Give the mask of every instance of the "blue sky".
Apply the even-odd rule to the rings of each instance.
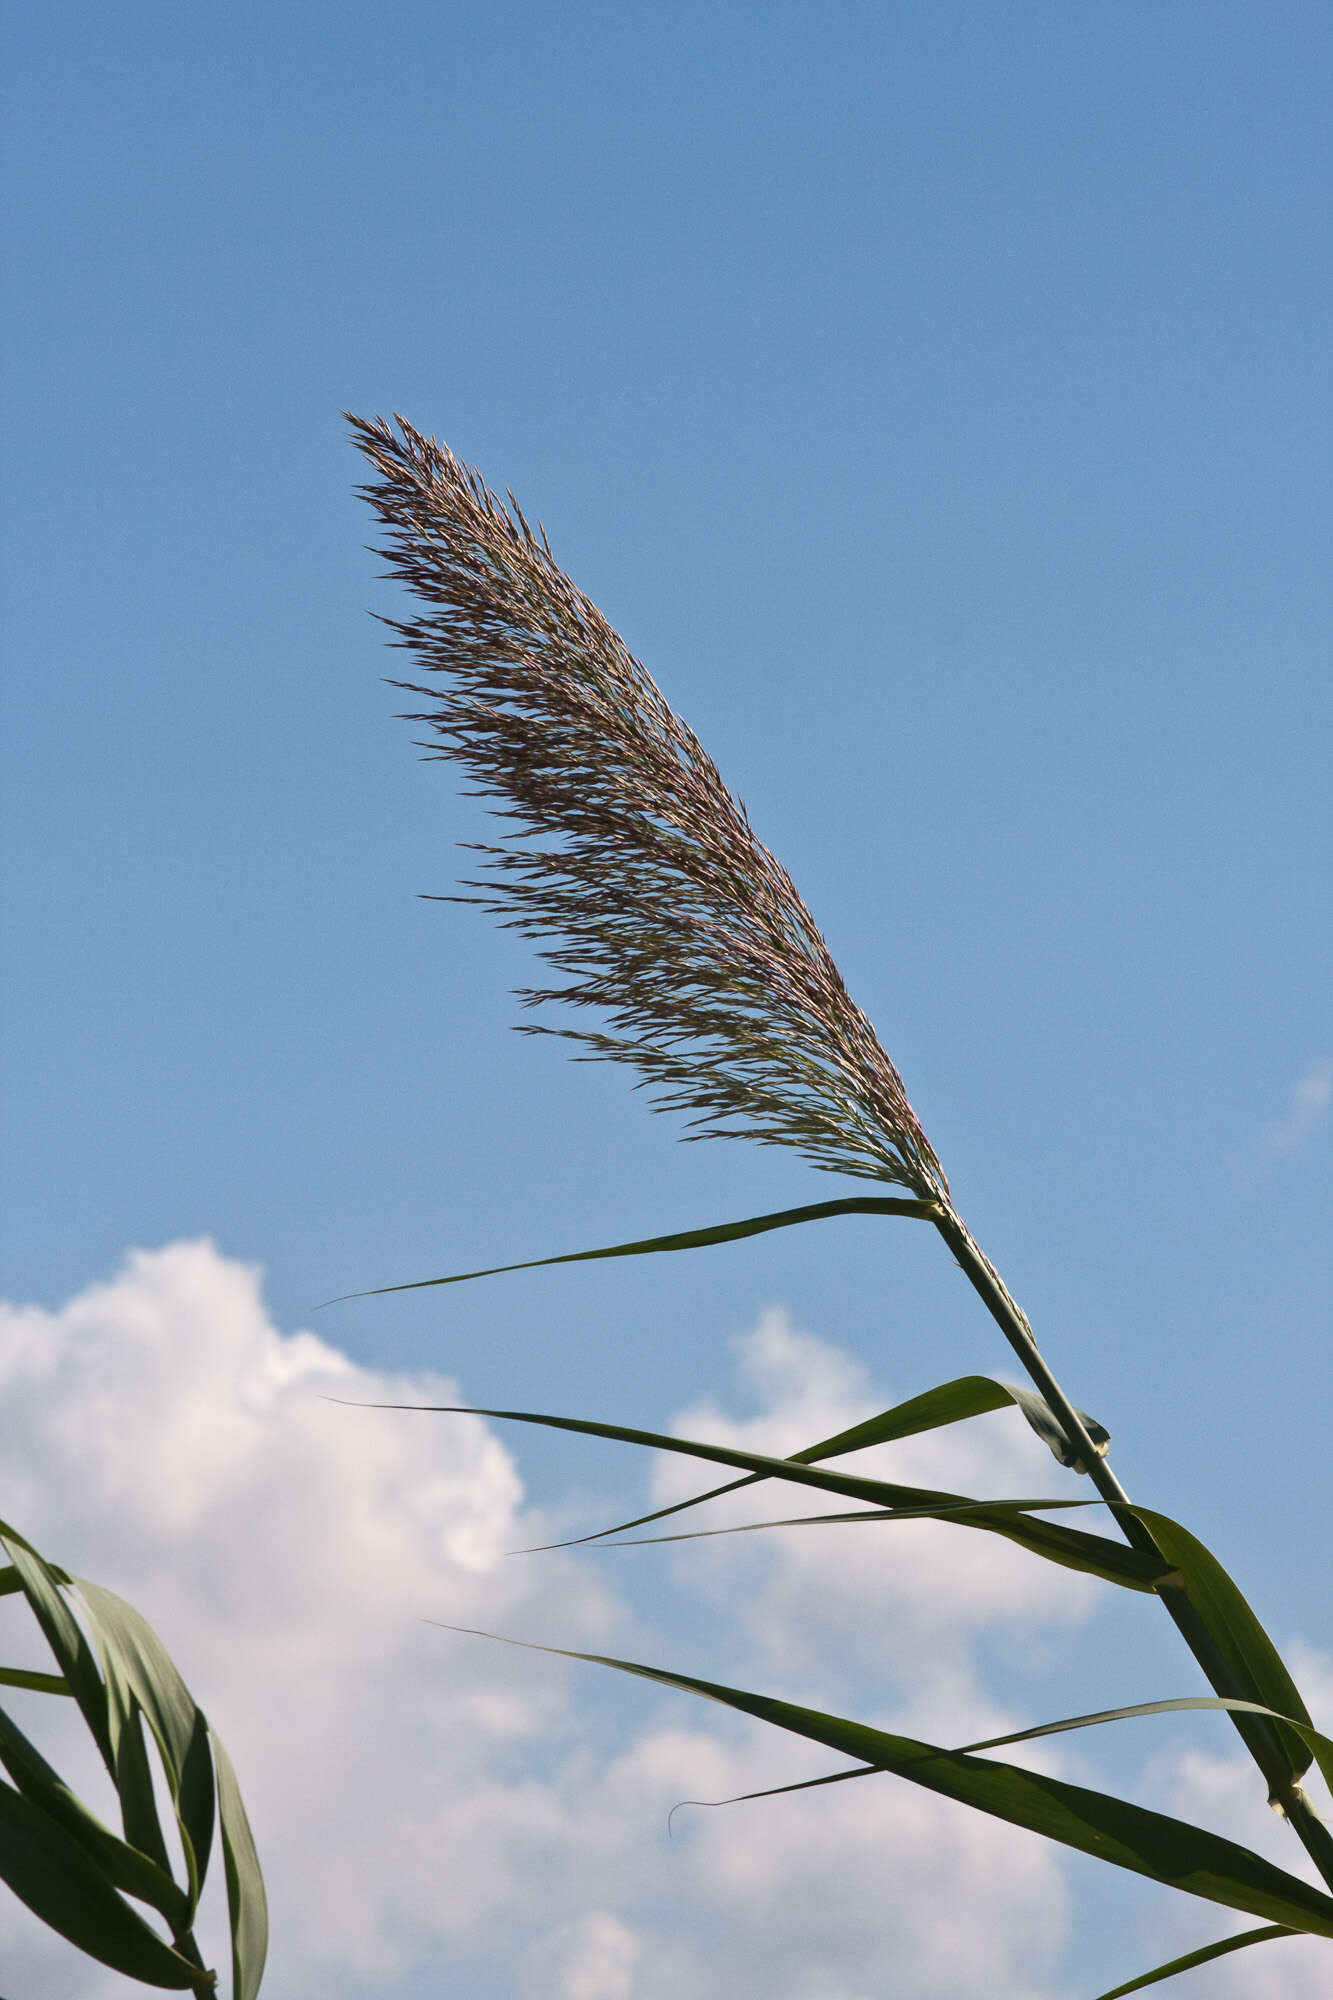
[[[1023,1302],[1070,1393],[1107,1423],[1130,1491],[1187,1519],[1232,1565],[1280,1637],[1333,1644],[1328,1578],[1285,1539],[1323,1532],[1329,1363],[1329,164],[1330,22],[1324,7],[854,6],[462,8],[273,5],[31,9],[7,25],[8,365],[4,803],[6,997],[4,1292],[55,1311],[142,1250],[210,1234],[224,1258],[262,1264],[273,1325],[310,1328],[368,1371],[444,1370],[473,1398],[649,1422],[734,1389],[727,1341],[776,1303],[899,1395],[1008,1361],[936,1244],[903,1225],[845,1221],[688,1258],[514,1277],[474,1291],[311,1309],[334,1292],[826,1199],[840,1189],[790,1154],[679,1144],[624,1080],[508,1032],[532,960],[475,913],[432,904],[486,824],[447,768],[418,762],[370,610],[393,614],[338,412],[403,410],[543,518],[557,553],[695,727],[800,887],[897,1065],[972,1227]],[[534,1496],[623,1491],[623,1463],[524,1438],[518,1456]],[[1174,1654],[1136,1630],[1126,1649],[1121,1698],[1186,1691]]]

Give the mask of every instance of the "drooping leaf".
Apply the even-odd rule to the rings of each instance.
[[[1073,1450],[1045,1400],[1032,1389],[973,1374],[943,1383],[790,1456],[794,1462],[806,1464],[892,1442],[1012,1406],[1016,1408],[1063,1466],[1075,1465]],[[1109,1434],[1100,1423],[1078,1411],[1098,1446],[1109,1442]]]
[[[1127,1996],[1175,1975],[1256,1943],[1299,1934],[1290,1927],[1283,1925],[1269,1925],[1226,1938],[1216,1943],[1187,1953],[1099,1996],[1097,2000],[1122,2000]]]
[[[7,1714],[0,1709],[0,1759],[17,1789],[83,1846],[110,1885],[161,1911],[176,1936],[188,1930],[191,1918],[189,1901],[162,1861],[119,1838],[89,1810]]]
[[[906,1199],[857,1197],[834,1200],[738,1221],[600,1248],[564,1254],[351,1293],[325,1302],[326,1306],[354,1299],[454,1284],[507,1273],[569,1263],[693,1249],[732,1241],[781,1228],[849,1214],[875,1214],[931,1220],[941,1211],[937,1202]]]
[[[102,1655],[108,1683],[120,1682],[143,1713],[161,1754],[189,1872],[192,1900],[196,1905],[208,1864],[215,1815],[215,1788],[206,1721],[156,1633],[135,1609],[111,1591],[84,1579],[75,1579]]]
[[[267,1901],[257,1853],[233,1767],[220,1739],[210,1730],[210,1739],[216,1768],[219,1811],[233,1955],[233,2000],[256,2000],[267,1954],[268,1932]]]
[[[784,1701],[635,1662],[556,1647],[537,1646],[469,1628],[445,1626],[451,1630],[608,1667],[720,1703],[1057,1842],[1166,1885],[1310,1934],[1333,1939],[1333,1898],[1243,1847],[1189,1823],[1050,1776],[899,1735]]]
[[[1200,1662],[1220,1693],[1236,1692],[1265,1709],[1310,1728],[1310,1715],[1281,1657],[1247,1600],[1217,1558],[1181,1524],[1155,1511],[1135,1506],[1132,1510],[1182,1580],[1181,1589],[1218,1648],[1220,1673],[1200,1654]],[[1277,1797],[1283,1796],[1290,1784],[1297,1783],[1313,1761],[1309,1742],[1292,1727],[1239,1713],[1236,1725]],[[1161,1591],[1170,1609],[1171,1585]],[[1217,1686],[1229,1676],[1231,1685]]]
[[[1163,1572],[1162,1565],[1135,1549],[1099,1536],[1034,1517],[1045,1512],[1068,1510],[1092,1503],[1043,1499],[977,1502],[966,1496],[858,1477],[807,1464],[647,1431],[549,1415],[469,1406],[440,1406],[366,1403],[355,1407],[480,1415],[499,1420],[518,1421],[698,1457],[859,1500],[921,1518],[949,1518],[960,1525],[993,1532],[1057,1563],[1141,1591],[1152,1591]]]
[[[80,1709],[107,1768],[114,1778],[114,1760],[110,1740],[106,1692],[92,1649],[60,1590],[69,1581],[64,1572],[47,1563],[25,1538],[4,1522],[0,1522],[0,1544],[8,1555],[33,1612]]]
[[[86,1848],[63,1825],[10,1785],[0,1783],[0,1878],[48,1926],[91,1957],[132,1979],[161,1988],[212,1993],[215,1979],[172,1949],[113,1889]]]
[[[171,1870],[167,1842],[160,1819],[152,1769],[144,1736],[142,1715],[129,1685],[114,1659],[106,1667],[107,1714],[114,1760],[114,1776],[125,1839],[136,1849],[152,1857],[165,1871]],[[191,1893],[197,1898],[198,1885],[191,1872]]]

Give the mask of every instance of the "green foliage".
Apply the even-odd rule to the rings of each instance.
[[[204,1965],[193,1934],[215,1832],[220,1833],[225,1865],[232,1946],[232,2000],[256,2000],[267,1946],[267,1907],[254,1843],[229,1759],[155,1633],[138,1612],[113,1593],[51,1565],[14,1529],[0,1522],[0,1545],[10,1565],[0,1570],[0,1595],[22,1595],[55,1658],[56,1674],[0,1667],[0,1684],[75,1701],[115,1789],[123,1826],[117,1835],[82,1802],[3,1709],[0,1716],[0,1877],[41,1920],[86,1954],[141,1984],[209,1996],[217,1993],[217,1973]],[[171,1829],[183,1861],[184,1882],[174,1874],[152,1776],[156,1760],[171,1804]],[[126,1897],[156,1913],[164,1929],[152,1925]]]

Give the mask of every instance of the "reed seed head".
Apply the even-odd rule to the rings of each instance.
[[[654,1107],[687,1113],[690,1137],[745,1137],[798,1148],[819,1168],[902,1185],[928,1200],[948,1198],[944,1173],[911,1108],[900,1077],[844,983],[789,874],[761,842],[709,756],[599,611],[558,567],[542,526],[533,531],[511,492],[507,508],[475,471],[407,422],[348,417],[355,442],[377,477],[359,490],[389,535],[379,553],[424,607],[414,618],[384,620],[430,682],[394,681],[433,705],[406,718],[431,728],[430,755],[457,760],[511,828],[503,844],[471,844],[486,871],[465,896],[532,940],[565,983],[519,993],[526,1007],[559,1001],[600,1015],[603,1027],[527,1025],[526,1032],[555,1033],[580,1044],[584,1056],[631,1064],[651,1088]]]

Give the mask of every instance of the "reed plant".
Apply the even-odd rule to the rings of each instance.
[[[1023,1312],[968,1229],[894,1065],[847,988],[789,874],[763,843],[702,745],[603,616],[558,566],[545,533],[447,448],[403,421],[347,417],[373,478],[359,489],[378,519],[388,574],[417,600],[410,617],[385,619],[414,676],[393,683],[424,702],[409,718],[427,729],[426,754],[456,762],[506,826],[498,841],[477,844],[478,870],[461,895],[534,942],[555,979],[519,995],[526,1010],[561,1006],[559,1021],[527,1019],[525,1031],[566,1037],[582,1057],[626,1064],[639,1075],[655,1107],[685,1114],[688,1138],[740,1138],[797,1149],[813,1167],[896,1192],[840,1196],[783,1212],[500,1268],[683,1251],[853,1213],[933,1228],[1027,1375],[1022,1387],[974,1374],[933,1386],[862,1424],[782,1458],[563,1415],[485,1409],[480,1415],[635,1443],[725,1469],[729,1477],[689,1500],[603,1531],[618,1536],[742,1487],[775,1481],[842,1504],[818,1521],[888,1523],[927,1519],[1009,1539],[1033,1556],[1158,1600],[1213,1691],[1061,1719],[964,1747],[946,1747],[637,1661],[569,1654],[718,1702],[855,1760],[817,1784],[876,1777],[910,1782],[1151,1880],[1262,1921],[1115,1987],[1111,2000],[1246,1947],[1302,1933],[1333,1941],[1333,1838],[1301,1785],[1312,1764],[1333,1784],[1333,1742],[1317,1730],[1279,1652],[1224,1566],[1185,1525],[1131,1500],[1110,1466],[1107,1435],[1062,1389]],[[1181,1709],[1209,1709],[1236,1731],[1257,1768],[1256,1800],[1280,1812],[1327,1887],[1319,1888],[1243,1846],[1177,1818],[997,1758],[995,1750],[1046,1735]],[[1087,1478],[1088,1499],[1006,1499],[927,1490],[858,1475],[847,1462],[863,1449],[967,1419],[1015,1403],[1062,1463]],[[418,1281],[437,1286],[495,1274],[487,1270]]]

